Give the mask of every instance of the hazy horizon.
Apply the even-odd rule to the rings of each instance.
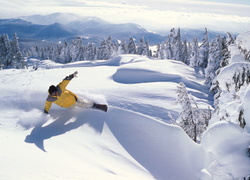
[[[16,0],[8,1],[10,0],[4,0],[0,8],[0,19],[9,18],[16,18],[22,16],[26,16],[38,14],[45,15],[58,12],[67,13],[73,13],[82,16],[96,16],[113,23],[136,23],[149,30],[154,31],[159,31],[168,29],[174,27],[200,29],[206,27],[209,29],[219,31],[227,31],[241,33],[250,30],[250,2],[245,0],[235,1],[231,0],[227,1],[222,0],[218,1],[212,0],[159,0],[152,1],[134,0],[122,0],[124,1],[110,0],[103,1],[95,0],[90,1],[88,0],[71,0],[73,1],[65,0],[60,1],[50,0],[45,0],[42,2],[37,0],[33,1],[29,0],[20,1]]]

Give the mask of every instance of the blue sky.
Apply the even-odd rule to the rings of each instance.
[[[146,29],[154,31],[166,29],[167,32],[171,27],[192,28],[202,28],[207,27],[208,29],[235,32],[244,32],[250,29],[250,0],[42,0],[2,0],[0,8],[0,18],[15,18],[19,16],[25,16],[37,14],[48,14],[58,12],[71,13],[75,13],[82,16],[97,16],[114,23],[122,23],[131,22],[136,23],[146,28]]]

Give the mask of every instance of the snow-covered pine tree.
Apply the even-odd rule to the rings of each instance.
[[[144,37],[142,37],[139,41],[137,48],[137,54],[142,55],[144,50],[145,44]]]
[[[221,67],[220,65],[223,58],[222,51],[222,40],[219,34],[212,42],[210,47],[209,54],[208,64],[206,69],[205,70],[205,84],[206,84],[210,87],[212,84],[213,79],[215,78],[217,74],[216,71]]]
[[[182,108],[182,111],[179,118],[179,123],[178,123],[189,136],[191,138],[196,142],[197,134],[197,129],[194,117],[194,114],[192,106],[191,101],[187,92],[185,84],[181,82],[177,87],[178,88],[177,90],[178,98],[177,102],[181,104]]]
[[[158,59],[164,59],[162,58],[163,56],[163,52],[161,50],[161,46],[159,43],[156,48],[156,51],[154,57]]]
[[[12,67],[19,69],[20,68],[25,68],[21,66],[24,64],[22,62],[24,59],[21,52],[19,47],[18,38],[15,32],[12,39],[12,41],[10,43],[11,50],[10,55],[11,53],[10,57],[11,55],[11,63]]]
[[[114,43],[113,44],[112,38],[110,35],[108,38],[102,41],[101,45],[98,49],[98,59],[105,60],[109,59],[116,56],[117,54],[118,49]]]
[[[147,40],[145,43],[144,50],[142,55],[144,55],[148,57],[152,57],[152,52],[149,48],[149,43]]]
[[[228,31],[227,33],[227,37],[226,42],[227,40],[227,45],[235,44],[235,39]]]
[[[199,108],[197,103],[194,99],[191,94],[188,94],[185,84],[181,82],[177,87],[177,93],[178,97],[177,102],[181,104],[182,108],[182,110],[178,119],[177,124],[180,125],[183,129],[188,135],[191,138],[196,142],[200,139],[202,134],[206,129],[208,125],[208,123],[211,118],[211,111],[208,107],[208,109],[201,109]]]
[[[165,41],[158,45],[157,50],[157,58],[160,59],[172,59],[172,50],[170,40],[171,42],[170,37],[169,35],[168,37]]]
[[[39,49],[36,45],[35,47],[31,47],[30,50],[30,56],[36,58],[40,59],[38,58],[40,58],[39,53]]]
[[[55,48],[53,60],[56,62],[60,62],[60,54],[62,54],[63,45],[62,47],[61,43],[60,43],[58,44],[57,44],[56,48]]]
[[[173,55],[173,53],[172,46],[170,40],[171,42],[170,37],[169,35],[165,43],[164,54],[164,59],[172,59]]]
[[[65,42],[63,47],[62,51],[64,55],[64,57],[62,54],[61,58],[62,57],[64,61],[62,62],[67,63],[68,63],[72,61],[72,59],[70,51],[70,47],[67,42]]]
[[[2,58],[2,63],[4,67],[10,67],[12,62],[11,59],[12,61],[11,56],[11,47],[8,35],[6,34],[5,34],[2,36],[3,40],[2,38],[3,43],[2,45],[3,49],[1,49],[2,53],[1,52],[2,56],[1,54]]]
[[[124,38],[120,43],[118,47],[118,54],[127,54],[128,53],[126,41]]]
[[[208,63],[209,51],[209,41],[207,28],[205,28],[205,32],[204,37],[200,46],[199,47],[199,56],[197,61],[197,65],[202,68],[206,68]]]
[[[70,48],[70,54],[72,61],[72,62],[81,60],[83,52],[83,47],[82,38],[80,37],[75,37],[77,38],[73,40],[72,43],[71,47]]]
[[[183,50],[181,38],[180,28],[179,27],[176,34],[174,27],[171,31],[172,45],[172,53],[173,55],[172,59],[180,61],[182,61],[182,57],[183,59],[182,54],[183,54],[182,52]]]
[[[109,47],[110,51],[110,57],[108,59],[116,57],[118,54],[118,45],[117,41],[113,41],[111,35],[109,38],[110,49]]]
[[[137,49],[133,38],[131,37],[129,40],[127,50],[128,48],[128,54],[137,54]]]
[[[188,65],[189,65],[190,61],[189,63],[189,55],[190,57],[189,52],[188,45],[186,39],[185,39],[183,43],[182,59],[182,62]]]
[[[4,38],[3,36],[0,36],[0,64],[1,68],[0,68],[1,70],[4,66],[4,64],[6,57],[6,51],[7,53],[5,45]]]
[[[92,44],[94,43],[88,43],[88,46],[86,47],[85,58],[83,59],[93,61],[95,59],[96,55],[96,49],[94,45]]]
[[[229,64],[229,60],[231,57],[230,51],[228,50],[228,46],[235,43],[235,39],[233,37],[230,33],[227,33],[227,37],[226,38],[222,38],[222,51],[223,59],[221,61],[220,66],[223,67],[224,67]]]
[[[55,60],[55,56],[56,58],[55,53],[55,48],[53,46],[49,46],[47,50],[47,58],[45,59],[48,59]]]
[[[150,55],[148,42],[144,40],[144,37],[142,37],[139,42],[137,49],[137,54],[142,55],[149,56]]]
[[[198,45],[198,41],[196,37],[194,37],[192,43],[191,47],[192,47],[191,53],[190,55],[190,59],[189,57],[190,61],[190,66],[193,67],[198,67],[198,62],[199,52]]]

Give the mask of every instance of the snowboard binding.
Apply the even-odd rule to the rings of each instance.
[[[108,108],[108,106],[104,104],[98,104],[94,103],[92,108],[94,109],[98,109],[103,111],[106,112],[107,112]]]

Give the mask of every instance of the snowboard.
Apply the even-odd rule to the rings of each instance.
[[[108,108],[108,106],[104,104],[98,104],[94,103],[93,108],[96,109],[103,110],[101,111],[107,112]]]

